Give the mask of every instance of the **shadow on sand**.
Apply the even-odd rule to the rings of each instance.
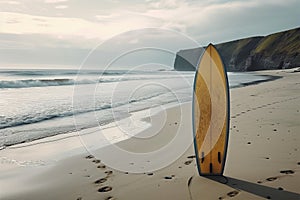
[[[227,185],[231,187],[236,189],[241,190],[260,196],[264,198],[276,200],[281,200],[285,199],[292,200],[300,200],[300,194],[295,193],[270,187],[266,186],[241,180],[229,177],[223,176],[208,176],[204,177]]]

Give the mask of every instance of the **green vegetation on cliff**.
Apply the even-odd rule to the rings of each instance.
[[[273,34],[263,37],[263,36],[247,38],[219,44],[216,47],[223,58],[225,66],[228,68],[228,71],[246,71],[270,69],[274,69],[291,68],[300,66],[300,28],[296,28],[294,29]],[[182,50],[178,52],[175,59],[174,68],[177,70],[183,71],[194,70],[203,51],[203,48],[198,48],[196,49],[192,49]]]

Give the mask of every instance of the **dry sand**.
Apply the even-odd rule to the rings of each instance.
[[[221,180],[215,180],[198,176],[196,167],[192,142],[191,117],[191,104],[187,103],[180,106],[169,108],[164,113],[163,111],[143,120],[151,122],[152,126],[141,132],[140,137],[152,136],[146,140],[133,138],[96,150],[91,153],[97,157],[89,156],[82,144],[82,140],[74,133],[63,139],[61,135],[25,144],[14,146],[0,151],[1,170],[0,175],[0,199],[6,200],[59,199],[69,200],[118,199],[170,199],[174,200],[205,199],[299,199],[300,187],[300,132],[300,73],[290,73],[294,70],[260,71],[259,74],[281,76],[282,78],[267,82],[231,90],[231,123],[228,154],[224,173],[226,177]],[[118,148],[140,155],[141,153],[156,152],[151,156],[145,154],[145,160],[115,155]],[[106,129],[107,134],[123,135],[122,131],[116,127]],[[162,169],[150,171],[165,165]],[[89,135],[89,140],[97,135]],[[117,169],[129,169],[124,172]],[[156,131],[156,135],[150,134]],[[173,147],[170,142],[174,142]],[[180,148],[180,144],[185,147]]]

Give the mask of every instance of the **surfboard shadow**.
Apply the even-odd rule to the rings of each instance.
[[[276,200],[288,199],[291,200],[299,200],[300,198],[300,194],[295,193],[270,187],[261,185],[259,184],[249,182],[242,180],[224,176],[206,176],[204,177],[215,181],[220,182],[229,186],[236,189],[245,191],[256,195],[264,198]]]

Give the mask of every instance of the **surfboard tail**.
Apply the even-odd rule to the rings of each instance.
[[[220,55],[215,47],[209,43],[200,59],[196,73],[194,83],[193,108],[193,120],[194,142],[198,170],[200,176],[215,175],[222,175],[224,170],[228,144],[229,124],[229,90],[227,73]]]

